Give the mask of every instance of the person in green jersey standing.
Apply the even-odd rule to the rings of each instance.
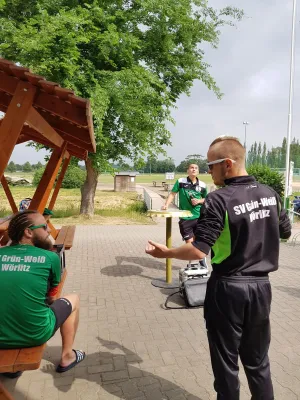
[[[45,218],[38,211],[26,210],[18,213],[11,219],[8,229],[8,235],[11,241],[11,245],[0,248],[0,316],[0,349],[31,347],[41,345],[49,340],[59,328],[62,336],[62,353],[60,363],[57,368],[56,372],[65,372],[84,359],[85,355],[83,351],[73,349],[73,344],[79,321],[79,298],[75,293],[54,300],[61,277],[61,267],[58,255],[50,250],[53,248],[49,230]]]
[[[190,163],[188,167],[187,172],[188,176],[185,178],[179,178],[174,185],[162,209],[167,210],[169,206],[174,200],[177,192],[179,196],[179,210],[189,210],[193,216],[180,218],[179,223],[179,227],[182,238],[187,244],[194,240],[195,231],[197,226],[197,222],[200,216],[200,211],[201,207],[204,202],[207,195],[207,188],[206,184],[198,179],[199,169],[197,164]],[[200,264],[203,267],[207,268],[206,261],[202,260]]]

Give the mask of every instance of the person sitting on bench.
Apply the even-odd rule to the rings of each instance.
[[[58,255],[51,251],[52,247],[50,232],[44,217],[36,211],[26,210],[17,213],[11,220],[8,227],[8,235],[12,242],[10,246],[0,248],[0,313],[2,317],[0,321],[0,345],[1,349],[32,347],[41,345],[48,341],[60,327],[62,338],[62,350],[61,359],[56,371],[60,373],[69,370],[85,358],[85,352],[72,349],[79,320],[79,298],[77,294],[71,294],[55,300],[57,289],[61,276],[61,267]]]

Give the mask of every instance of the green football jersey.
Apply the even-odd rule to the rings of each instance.
[[[58,255],[56,253],[38,248],[30,245],[15,245],[0,248],[0,348],[9,348],[30,347],[39,345],[46,342],[53,334],[56,321],[54,313],[46,303],[46,298],[48,290],[48,286],[54,287],[59,284],[61,275],[60,262]]]
[[[201,199],[205,198],[207,195],[207,188],[205,183],[197,179],[194,185],[188,176],[185,178],[181,178],[177,180],[172,189],[172,192],[177,193],[178,191],[179,199],[179,210],[189,210],[193,215],[189,217],[180,218],[182,219],[191,220],[199,218],[200,214],[201,204],[193,206],[191,202],[192,198]]]

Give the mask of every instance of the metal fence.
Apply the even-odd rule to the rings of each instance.
[[[283,174],[284,176],[285,174],[286,168],[271,168],[271,170],[273,170]],[[293,176],[300,176],[300,168],[294,168],[293,171]]]

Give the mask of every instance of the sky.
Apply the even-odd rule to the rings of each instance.
[[[245,18],[234,27],[223,27],[218,49],[213,49],[205,45],[205,61],[211,65],[210,71],[224,95],[219,101],[214,93],[208,90],[202,82],[196,81],[189,96],[182,95],[173,114],[176,124],[167,126],[171,133],[172,146],[166,149],[168,156],[172,157],[177,165],[188,155],[198,153],[205,157],[209,145],[217,136],[225,134],[236,136],[244,143],[245,137],[244,121],[248,121],[246,142],[248,150],[255,141],[265,141],[268,149],[281,145],[283,137],[287,135],[290,65],[291,32],[293,0],[209,0],[209,4],[216,9],[229,5],[242,8],[246,14]],[[300,115],[297,111],[300,107],[300,39],[300,6],[297,13],[295,60],[294,98],[292,136],[299,140],[300,126]],[[43,161],[45,152],[38,152],[23,145],[17,145],[11,159],[18,163]]]

